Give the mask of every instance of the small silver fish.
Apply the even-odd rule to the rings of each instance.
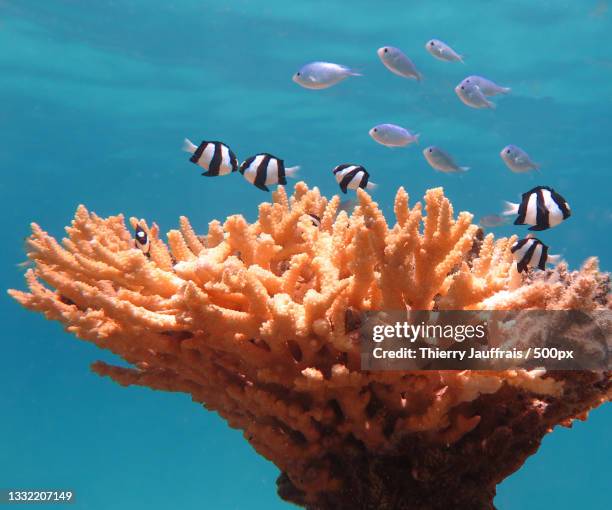
[[[464,172],[468,171],[470,167],[464,166],[458,166],[450,155],[437,147],[433,146],[429,146],[423,150],[423,155],[432,168],[439,171],[447,173],[451,173]]]
[[[504,225],[510,222],[509,218],[494,214],[490,214],[492,215],[487,215],[482,217],[479,221],[479,225],[483,227],[492,228]]]
[[[471,85],[469,84],[477,85],[485,96],[493,96],[503,94],[507,94],[511,92],[511,88],[501,86],[492,81],[480,76],[473,75],[465,78],[459,85]]]
[[[296,83],[305,88],[312,89],[323,89],[328,88],[342,81],[351,76],[361,76],[361,74],[356,72],[345,66],[327,62],[312,62],[301,67],[293,76],[292,80]]]
[[[420,134],[415,134],[400,126],[392,124],[380,124],[369,130],[369,135],[377,142],[388,147],[403,147],[413,143],[418,143]]]
[[[500,156],[508,168],[515,173],[523,173],[532,170],[536,170],[540,168],[540,165],[532,161],[528,154],[522,149],[514,145],[508,145],[500,151]]]
[[[448,44],[436,39],[432,39],[426,43],[425,47],[428,52],[433,56],[438,59],[444,61],[452,62],[456,61],[464,63],[463,56],[454,51]]]
[[[455,87],[455,92],[461,101],[468,106],[478,109],[495,109],[496,105],[487,99],[478,86],[472,83],[467,83],[465,84],[461,83]]]
[[[357,205],[357,201],[353,199],[346,199],[348,200],[343,200],[339,205],[337,213],[339,213],[342,211],[346,212],[346,214],[350,216],[352,214],[354,210]]]
[[[413,62],[399,49],[391,46],[386,46],[378,49],[377,53],[383,64],[393,73],[403,77],[416,80],[421,82],[422,74],[417,69]]]

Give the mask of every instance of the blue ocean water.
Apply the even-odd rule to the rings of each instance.
[[[501,200],[512,200],[539,183],[553,186],[571,202],[573,218],[540,237],[575,268],[589,255],[598,255],[604,270],[612,269],[609,140],[612,127],[612,15],[605,0],[520,0],[372,1],[126,0],[87,1],[67,0],[4,0],[0,2],[0,206],[4,240],[0,249],[2,288],[23,288],[23,241],[32,220],[59,236],[80,202],[103,216],[120,212],[156,221],[164,231],[175,226],[179,215],[188,215],[196,228],[203,231],[210,220],[241,212],[253,220],[258,202],[269,198],[237,175],[216,179],[202,179],[180,150],[183,137],[219,139],[228,142],[241,158],[266,150],[302,167],[302,178],[329,195],[339,192],[329,170],[343,161],[365,164],[378,186],[374,196],[388,214],[396,188],[403,184],[416,202],[428,187],[443,186],[457,210],[470,210],[478,216],[499,212]],[[0,374],[0,487],[68,487],[77,492],[77,509],[289,508],[276,497],[276,468],[253,452],[240,434],[183,395],[120,387],[89,372],[88,364],[98,359],[112,360],[110,355],[63,332],[60,326],[20,308],[6,296],[1,297],[3,364]],[[601,508],[609,504],[611,405],[594,411],[587,422],[575,424],[573,430],[558,429],[546,437],[538,454],[499,487],[496,503],[500,509]],[[311,60],[327,60],[351,66],[364,74],[324,91],[303,90],[290,80],[297,67]],[[498,99],[496,111],[471,110],[459,102],[452,88],[467,74],[482,74],[514,89],[512,95]],[[391,149],[373,143],[367,133],[373,124],[393,122],[422,133],[421,148]],[[411,56],[426,78],[420,84],[391,75],[380,63],[374,50],[383,45],[399,46]],[[429,168],[419,152],[427,143],[442,146],[471,169],[466,175],[442,175]],[[522,146],[543,166],[540,174],[518,175],[506,170],[497,153],[509,142]],[[424,43],[433,36],[446,41],[466,55],[466,65],[438,62],[424,51]],[[516,232],[516,227],[501,227],[500,236]]]

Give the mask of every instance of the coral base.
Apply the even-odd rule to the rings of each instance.
[[[371,454],[356,441],[346,444],[340,453],[330,452],[329,459],[334,467],[334,475],[342,479],[342,490],[330,493],[320,493],[317,501],[307,501],[303,493],[296,489],[286,475],[282,474],[277,481],[279,495],[284,499],[313,510],[351,509],[356,510],[440,510],[459,509],[482,510],[494,509],[493,501],[498,483],[522,466],[525,460],[537,450],[543,437],[554,424],[580,418],[586,402],[593,406],[599,403],[602,394],[610,393],[612,386],[609,375],[581,372],[558,372],[550,375],[565,381],[566,390],[562,399],[537,400],[527,392],[507,386],[496,394],[481,396],[472,406],[482,417],[479,427],[451,446],[431,444],[426,435],[408,435],[394,452],[386,455]]]

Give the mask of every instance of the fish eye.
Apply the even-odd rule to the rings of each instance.
[[[373,128],[375,129],[372,131],[377,132],[377,128]]]
[[[466,88],[463,86],[461,86],[461,90],[464,90]]]
[[[387,53],[388,52],[388,48],[384,48],[384,53]]]
[[[431,46],[434,46],[435,44],[432,40],[430,43]]]
[[[297,72],[297,76],[300,76],[302,74],[299,72]]]
[[[433,151],[433,149],[430,148],[429,151],[431,154]]]
[[[511,153],[510,149],[507,149],[506,152],[506,154],[510,154]]]

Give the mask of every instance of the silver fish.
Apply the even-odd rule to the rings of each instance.
[[[346,214],[350,216],[353,212],[355,208],[357,205],[357,201],[353,199],[346,199],[348,200],[344,200],[339,204],[338,211],[336,212],[340,213],[342,211],[346,212]]]
[[[388,147],[403,147],[413,143],[418,143],[420,134],[415,134],[400,126],[392,124],[380,124],[369,130],[369,135],[377,142]]]
[[[463,166],[458,166],[450,155],[437,147],[433,146],[429,146],[423,150],[424,157],[433,169],[443,172],[448,173],[466,172],[471,167]]]
[[[487,215],[482,217],[479,221],[479,225],[483,227],[492,228],[504,225],[510,222],[509,218],[494,214],[490,214],[492,215]]]
[[[536,170],[540,168],[540,165],[532,161],[528,154],[522,149],[514,145],[508,145],[500,151],[501,158],[510,170],[516,173],[523,173],[532,170]]]
[[[459,85],[477,85],[485,96],[493,96],[503,94],[507,94],[511,92],[511,88],[501,86],[490,80],[486,78],[479,76],[473,75],[465,78]]]
[[[413,62],[399,49],[391,46],[386,46],[378,49],[377,53],[383,64],[393,73],[403,77],[416,80],[421,82],[422,74],[417,69]]]
[[[296,83],[305,88],[312,89],[323,89],[328,88],[342,81],[351,76],[361,76],[361,74],[356,72],[345,66],[327,62],[312,62],[301,67],[293,76],[292,80]]]
[[[478,86],[472,83],[466,84],[461,83],[455,87],[455,92],[461,101],[468,106],[478,109],[495,109],[496,105],[487,99]]]
[[[454,51],[448,44],[436,39],[432,39],[426,43],[425,47],[428,52],[433,56],[438,59],[444,61],[452,62],[456,61],[464,63],[463,56]]]

